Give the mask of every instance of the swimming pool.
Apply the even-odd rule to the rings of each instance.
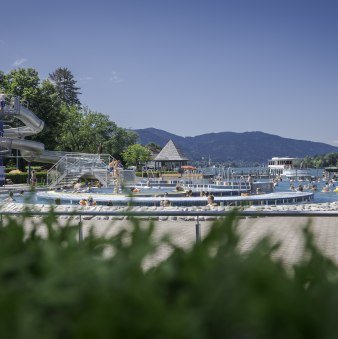
[[[143,186],[138,193],[131,193],[130,188],[125,189],[126,194],[114,194],[112,188],[92,188],[88,191],[75,193],[70,191],[50,191],[19,194],[14,194],[15,201],[19,203],[42,204],[56,204],[56,198],[61,205],[78,205],[80,200],[92,196],[98,205],[106,205],[109,203],[116,205],[125,205],[132,204],[136,205],[159,206],[163,200],[168,200],[172,205],[183,206],[199,206],[207,204],[207,197],[201,197],[201,191],[204,186],[199,186],[199,191],[195,191],[193,195],[189,197],[185,197],[186,192],[179,192],[173,187],[167,187],[155,186],[149,187]],[[324,193],[320,191],[325,185],[325,181],[316,182],[319,191],[313,193],[305,190],[303,195],[298,192],[292,192],[290,189],[290,181],[280,181],[272,193],[256,195],[249,195],[245,189],[241,190],[228,188],[221,186],[207,185],[212,188],[216,204],[235,205],[244,203],[253,204],[292,204],[312,201],[316,203],[321,203],[338,201],[338,193],[332,192]],[[292,183],[296,187],[300,184],[309,186],[309,182],[304,182],[301,181]],[[8,199],[8,194],[0,195],[0,200]]]
[[[315,182],[316,185],[318,190],[314,193],[314,202],[319,203],[331,202],[338,201],[338,193],[333,192],[334,187],[331,187],[331,191],[329,192],[322,192],[322,190],[326,183],[325,181],[318,181],[320,182]],[[286,180],[284,180],[280,182],[279,181],[278,186],[275,187],[275,192],[290,192],[290,181]],[[294,181],[293,183],[294,187],[298,187],[299,184],[305,185],[309,185],[309,181]],[[335,187],[337,187],[338,183],[335,183]]]

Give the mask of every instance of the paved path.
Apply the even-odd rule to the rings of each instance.
[[[261,239],[266,236],[270,237],[273,243],[280,242],[280,246],[274,256],[276,259],[280,259],[287,265],[291,265],[300,260],[303,252],[304,241],[302,233],[303,227],[309,222],[311,222],[310,227],[314,234],[315,241],[320,248],[324,253],[338,264],[338,217],[314,217],[310,218],[302,217],[264,217],[260,218],[242,218],[238,220],[238,231],[241,236],[240,250],[244,251],[248,251]],[[170,235],[175,244],[187,248],[193,245],[195,241],[195,221],[179,220],[172,220],[156,221],[156,226],[154,235],[155,239],[159,239],[165,235]],[[85,237],[88,232],[92,226],[95,235],[112,235],[122,229],[131,227],[130,221],[125,219],[119,220],[107,220],[109,217],[97,217],[90,220],[83,220],[83,233]],[[170,249],[163,245],[159,250],[155,257],[151,258],[146,266],[151,266],[164,259],[170,254]],[[201,224],[202,238],[208,231],[212,221],[203,221]],[[32,221],[37,224],[41,223],[41,218],[35,217],[25,224],[29,229]],[[60,217],[61,225],[70,221],[66,217]],[[80,217],[75,217],[70,223],[77,224]],[[45,234],[45,230],[41,229],[41,232]],[[142,221],[143,224],[149,221]]]

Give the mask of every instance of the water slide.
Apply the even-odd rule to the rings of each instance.
[[[39,142],[24,139],[25,137],[34,135],[42,131],[44,127],[44,122],[40,119],[24,105],[20,101],[18,97],[6,97],[5,103],[4,107],[0,108],[0,119],[5,121],[4,124],[3,135],[0,139],[0,155],[5,155],[10,153],[11,149],[16,149],[20,150],[22,157],[28,161],[33,161],[51,163],[55,163],[65,154],[62,152],[44,150],[44,144]],[[22,122],[23,126],[17,127],[8,127],[5,122],[13,118],[16,118]]]

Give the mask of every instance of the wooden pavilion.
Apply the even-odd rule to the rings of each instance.
[[[172,140],[169,140],[167,144],[165,145],[161,151],[154,159],[155,164],[155,168],[156,170],[179,171],[181,170],[181,166],[186,166],[189,159],[184,156],[178,149],[175,145]]]

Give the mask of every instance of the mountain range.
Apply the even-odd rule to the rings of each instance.
[[[162,147],[171,139],[174,143],[189,159],[197,161],[210,158],[214,162],[226,162],[231,161],[247,163],[266,163],[271,157],[281,157],[285,156],[302,158],[306,156],[313,156],[333,152],[338,154],[338,147],[323,143],[285,138],[279,136],[257,131],[240,133],[230,132],[209,133],[191,137],[184,137],[173,134],[163,130],[151,128],[133,130],[138,134],[140,144],[145,145],[152,142]]]

